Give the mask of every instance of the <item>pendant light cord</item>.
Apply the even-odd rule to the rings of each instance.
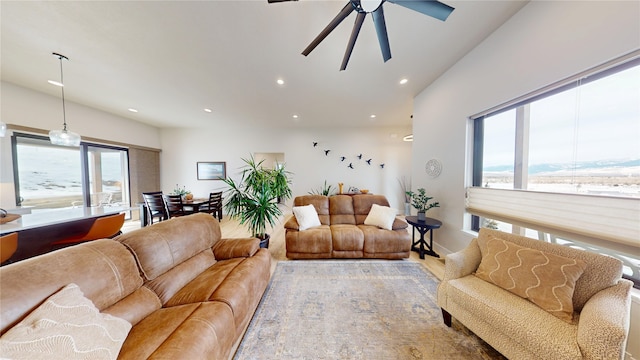
[[[60,70],[61,74],[60,79],[61,79],[60,83],[63,85],[61,86],[62,92],[62,97],[63,117],[63,131],[65,132],[67,131],[66,116],[65,100],[64,89],[63,69],[62,60],[63,58],[67,60],[70,60],[65,56],[57,53],[53,53],[53,55],[55,55],[59,57],[60,63]]]

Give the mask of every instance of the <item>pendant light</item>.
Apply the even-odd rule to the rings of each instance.
[[[63,123],[63,130],[51,130],[49,133],[50,140],[52,144],[56,145],[69,146],[79,146],[81,141],[80,135],[73,132],[67,130],[66,115],[65,106],[63,73],[62,60],[70,60],[65,56],[57,53],[53,53],[53,55],[58,57],[60,61],[60,73],[61,71],[60,81],[62,92]]]

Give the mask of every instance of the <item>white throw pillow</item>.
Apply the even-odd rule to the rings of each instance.
[[[319,217],[315,208],[312,204],[304,206],[293,207],[293,213],[299,225],[299,230],[302,231],[314,227],[320,226],[321,224]]]
[[[0,353],[3,358],[22,359],[117,359],[120,350],[131,328],[131,324],[124,320],[108,314],[101,314],[93,303],[85,297],[77,285],[72,283],[68,285],[50,297],[23,320],[0,337]]]
[[[383,229],[392,230],[392,226],[396,217],[396,210],[389,207],[373,204],[364,222],[365,225],[371,225],[379,227]]]

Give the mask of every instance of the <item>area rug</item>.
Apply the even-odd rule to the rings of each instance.
[[[440,308],[436,305],[436,292],[438,281],[431,273],[418,263],[407,261],[353,260],[306,260],[279,262],[270,283],[237,351],[234,360],[253,359],[502,359],[501,355],[456,322],[451,329],[443,324]]]

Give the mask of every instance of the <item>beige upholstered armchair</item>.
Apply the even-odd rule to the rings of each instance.
[[[488,229],[481,229],[477,239],[473,239],[466,249],[446,256],[445,275],[438,289],[437,299],[446,324],[450,326],[453,317],[509,359],[623,359],[629,329],[632,283],[622,278],[622,263],[615,258]]]

